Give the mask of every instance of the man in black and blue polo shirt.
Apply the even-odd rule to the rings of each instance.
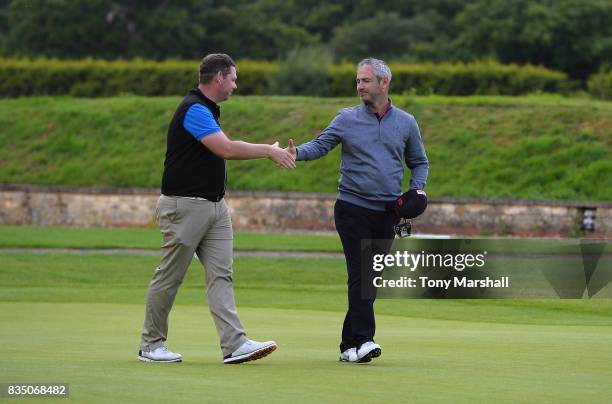
[[[401,194],[405,163],[411,172],[409,197],[423,198],[429,165],[417,122],[414,117],[392,104],[388,96],[391,72],[388,66],[381,60],[369,58],[358,63],[356,89],[362,101],[360,105],[341,110],[327,128],[316,138],[296,148],[290,139],[288,149],[297,160],[314,160],[324,156],[340,143],[342,148],[338,193],[334,211],[335,225],[341,239],[346,260],[348,276],[348,308],[343,324],[340,348],[340,362],[368,362],[381,355],[382,348],[374,342],[375,326],[374,306],[375,290],[362,294],[362,287],[373,288],[368,282],[372,276],[372,254],[376,248],[389,249],[394,237],[394,226],[400,219],[394,209],[388,209]],[[385,243],[369,243],[370,239],[383,239]]]
[[[290,153],[278,147],[278,142],[272,145],[251,143],[230,140],[221,129],[219,121],[220,113],[219,103],[228,99],[236,87],[237,74],[235,62],[226,54],[212,54],[205,57],[200,65],[199,84],[191,90],[179,105],[169,125],[161,195],[155,208],[163,237],[161,263],[155,272],[148,291],[145,318],[138,359],[147,362],[181,362],[182,356],[167,349],[165,345],[168,329],[168,317],[180,284],[195,253],[205,268],[208,303],[219,337],[225,363],[240,363],[264,357],[277,348],[275,341],[259,342],[247,339],[235,306],[232,281],[233,236],[230,216],[224,197],[227,181],[226,160],[240,160],[269,158],[282,168],[295,168],[295,161]]]

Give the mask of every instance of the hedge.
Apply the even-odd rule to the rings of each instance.
[[[38,59],[34,60],[14,59],[0,59],[0,97],[13,97],[37,95],[68,95],[94,97],[111,96],[126,93],[149,96],[174,95],[184,94],[188,88],[198,81],[198,62],[176,61],[155,62],[142,60],[124,61],[109,61],[88,59],[76,61],[62,61],[54,59]],[[276,66],[269,63],[244,61],[240,67],[240,82],[241,92],[245,94],[265,94],[267,77],[275,72]]]
[[[437,64],[391,65],[392,74],[391,91],[397,93],[413,92],[422,95],[430,94],[453,95],[518,95],[536,92],[562,92],[571,86],[565,73],[548,70],[542,67],[509,65],[503,65],[491,62],[480,62],[468,64]],[[353,87],[355,72],[354,66],[345,65],[332,68],[332,93],[339,95],[351,95],[355,93]]]
[[[142,60],[122,61],[85,60],[67,61],[52,59],[0,59],[0,98],[40,95],[68,95],[92,97],[111,96],[126,93],[149,96],[181,95],[197,81],[198,61],[167,61],[159,62]],[[393,75],[391,91],[395,93],[405,93],[453,95],[488,94],[495,95],[517,95],[535,92],[562,92],[571,85],[564,73],[533,66],[501,65],[491,61],[467,64],[391,64]],[[238,93],[244,95],[261,95],[272,94],[270,82],[278,70],[278,65],[270,62],[239,61],[238,66]],[[321,80],[329,83],[331,96],[350,96],[355,94],[355,66],[347,64],[331,67],[329,80]]]
[[[607,100],[612,100],[612,71],[605,72],[601,72],[596,74],[591,77],[588,82],[588,90],[590,94],[594,97]]]

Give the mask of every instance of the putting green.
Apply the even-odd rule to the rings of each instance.
[[[378,329],[376,339],[383,347],[383,356],[368,365],[337,363],[337,345],[346,302],[344,261],[319,259],[238,257],[234,262],[236,299],[243,323],[252,339],[276,339],[280,350],[260,361],[238,365],[223,365],[214,327],[205,303],[202,267],[194,260],[180,290],[170,318],[169,348],[185,355],[183,364],[140,363],[136,358],[143,317],[146,289],[158,257],[130,255],[97,255],[0,253],[0,340],[3,350],[0,362],[0,383],[16,382],[70,383],[70,401],[91,403],[248,402],[509,402],[609,402],[612,395],[612,303],[611,299],[553,300],[379,300],[376,304]]]
[[[383,346],[383,356],[370,364],[358,365],[337,362],[337,342],[342,313],[334,312],[254,308],[239,309],[249,336],[255,339],[277,339],[279,350],[261,361],[238,365],[223,365],[213,324],[205,305],[177,305],[172,312],[168,346],[184,355],[184,363],[162,364],[141,363],[135,359],[144,307],[134,304],[1,302],[0,307],[0,338],[3,348],[0,378],[3,382],[53,382],[70,384],[70,401],[81,402],[305,402],[588,402],[608,402],[612,394],[612,327],[509,324],[425,319],[378,315],[378,341]]]

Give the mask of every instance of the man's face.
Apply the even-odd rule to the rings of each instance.
[[[220,71],[219,74],[219,93],[221,97],[221,100],[227,100],[231,96],[233,92],[237,87],[236,83],[237,77],[237,73],[235,67],[231,66],[230,71],[225,77]]]
[[[386,92],[388,88],[388,79],[384,78],[379,81],[374,74],[373,69],[371,65],[363,65],[358,70],[356,78],[356,86],[357,92],[362,101],[367,104],[371,104],[380,99],[386,97]]]

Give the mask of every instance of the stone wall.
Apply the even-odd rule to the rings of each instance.
[[[595,214],[595,231],[586,233],[587,237],[612,238],[612,202],[600,202],[517,201],[513,200],[476,200],[435,198],[430,201],[427,211],[413,222],[414,233],[472,235],[493,235],[535,237],[572,237],[581,235],[580,227],[585,211]],[[83,227],[155,227],[155,205],[160,191],[155,189],[117,189],[54,187],[23,185],[0,185],[0,225],[68,226]],[[231,211],[234,228],[240,231],[311,231],[322,232],[334,230],[333,215],[334,194],[298,193],[264,193],[230,192],[226,199]]]

